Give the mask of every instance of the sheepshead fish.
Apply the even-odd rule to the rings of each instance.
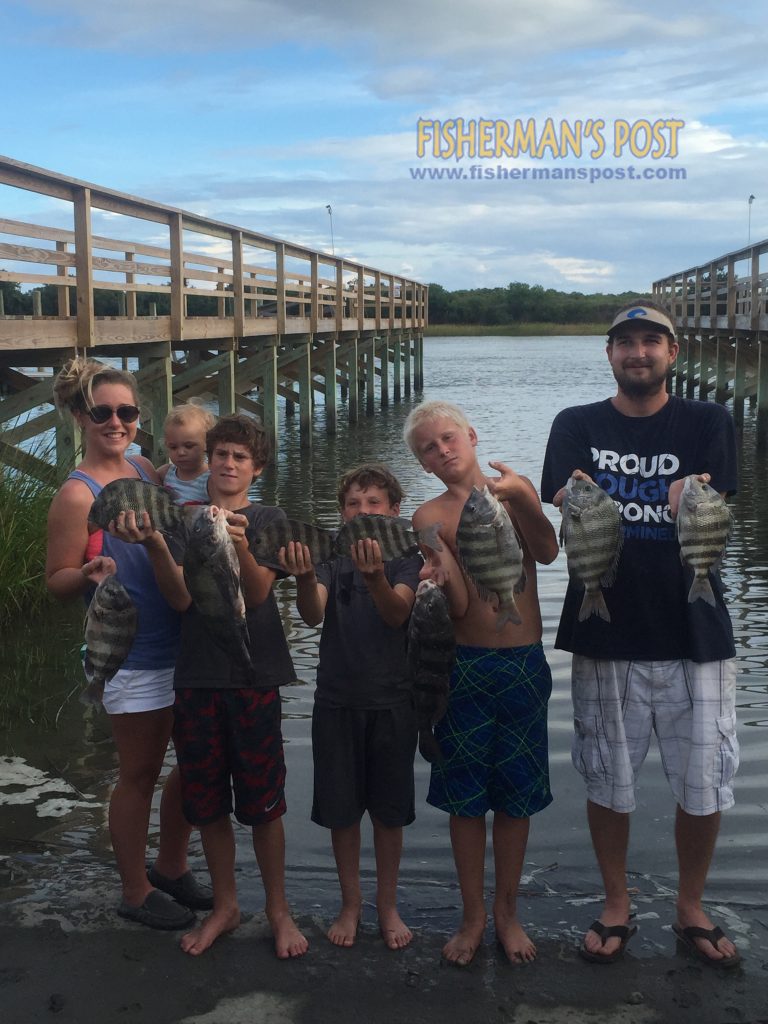
[[[454,628],[449,612],[447,599],[442,589],[431,579],[419,582],[408,628],[407,662],[413,683],[413,693],[419,732],[419,751],[427,762],[433,763],[442,761],[442,755],[432,727],[444,716],[447,708],[450,678],[455,662],[456,650]]]
[[[86,618],[85,636],[86,650],[84,664],[88,685],[82,696],[83,702],[96,704],[102,701],[105,683],[111,679],[122,665],[132,645],[137,630],[137,610],[130,596],[115,575],[109,575],[98,584],[90,601]]]
[[[437,551],[443,551],[438,535],[441,523],[432,524],[419,531],[414,531],[410,520],[406,518],[375,514],[359,514],[343,524],[336,536],[335,545],[335,553],[340,556],[348,555],[351,546],[360,540],[369,538],[378,542],[384,562],[418,553],[420,542]]]
[[[481,490],[474,486],[463,507],[456,535],[459,561],[476,588],[480,597],[496,605],[498,631],[509,621],[519,625],[522,621],[515,603],[515,594],[523,591],[526,580],[522,550],[515,530],[507,511],[485,485]]]
[[[121,512],[134,511],[138,519],[146,511],[154,528],[166,532],[172,531],[185,522],[188,513],[183,507],[175,505],[171,494],[163,487],[142,480],[129,478],[115,480],[106,485],[95,499],[89,513],[89,522],[106,530]]]
[[[226,511],[220,508],[215,514],[211,506],[190,507],[197,513],[187,532],[187,541],[183,559],[184,579],[193,602],[216,642],[244,669],[252,669],[244,601],[240,585],[239,563],[233,543],[226,528],[227,524]]]
[[[561,542],[565,547],[570,578],[585,588],[584,596],[577,619],[582,622],[594,613],[607,622],[612,621],[600,587],[609,587],[614,580],[622,543],[621,516],[613,500],[598,484],[571,476],[566,486],[566,492],[562,505]]]
[[[710,570],[717,567],[732,533],[733,523],[732,515],[722,496],[707,483],[701,483],[694,474],[685,478],[676,523],[677,535],[680,546],[681,561],[694,569],[694,577],[688,596],[688,603],[700,599],[715,607],[715,597],[708,576]]]
[[[295,520],[279,520],[268,524],[264,529],[255,533],[251,542],[251,551],[257,561],[276,566],[280,548],[285,547],[292,541],[308,546],[314,566],[335,557],[334,532]]]

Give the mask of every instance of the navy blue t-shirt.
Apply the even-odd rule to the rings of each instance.
[[[371,709],[396,706],[409,701],[412,685],[406,659],[407,622],[396,628],[386,624],[377,609],[363,576],[346,555],[317,566],[317,580],[329,591],[320,641],[315,701],[327,706]],[[423,560],[419,554],[388,560],[384,565],[385,576],[392,588],[401,582],[416,591]]]
[[[689,659],[699,663],[725,659],[735,655],[731,624],[716,571],[709,574],[716,600],[715,609],[700,599],[689,604],[687,597],[694,571],[681,563],[675,524],[670,515],[668,502],[669,484],[690,474],[711,473],[711,486],[719,492],[733,493],[737,486],[737,452],[732,418],[722,406],[670,396],[662,410],[648,417],[629,417],[618,412],[610,400],[565,409],[555,417],[548,441],[541,483],[541,501],[550,502],[575,469],[582,469],[612,496],[623,517],[623,545],[614,584],[602,590],[612,620],[609,624],[595,615],[580,623],[577,618],[584,591],[569,581],[555,647],[596,659],[633,660]]]

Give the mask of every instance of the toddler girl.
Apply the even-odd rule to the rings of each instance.
[[[158,469],[158,475],[165,486],[173,491],[177,503],[182,504],[193,501],[208,502],[207,484],[209,475],[206,459],[206,433],[216,422],[215,416],[200,405],[190,402],[173,408],[166,417],[164,424],[164,443],[171,461]]]

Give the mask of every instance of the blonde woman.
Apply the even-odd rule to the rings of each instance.
[[[130,373],[90,360],[74,359],[65,366],[54,381],[54,398],[59,411],[72,416],[82,431],[85,456],[56,493],[49,512],[46,575],[48,589],[56,598],[90,597],[96,584],[114,572],[132,597],[138,611],[138,632],[123,666],[106,685],[103,698],[119,757],[119,775],[110,800],[109,828],[122,885],[122,900],[116,912],[122,917],[155,928],[170,930],[187,927],[194,918],[193,910],[212,906],[211,894],[200,886],[188,870],[186,858],[190,829],[181,812],[178,772],[175,768],[166,781],[161,802],[159,850],[154,866],[147,873],[145,859],[151,801],[171,734],[173,695],[172,681],[179,634],[179,611],[189,602],[181,575],[162,534],[153,530],[148,521],[137,522],[134,513],[122,513],[108,531],[88,532],[88,514],[95,496],[111,481],[127,477],[158,483],[157,472],[146,458],[126,453],[136,437],[140,399],[135,378]]]

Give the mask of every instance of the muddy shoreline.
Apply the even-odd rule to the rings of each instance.
[[[247,864],[237,870],[245,921],[236,934],[222,938],[203,957],[191,958],[179,950],[177,933],[157,933],[119,920],[114,913],[117,886],[112,866],[81,849],[61,858],[51,851],[31,853],[16,849],[0,859],[3,902],[0,911],[0,1004],[6,1024],[69,1021],[79,1024],[150,1021],[154,1024],[318,1024],[363,1019],[376,1024],[402,1019],[410,1023],[504,1021],[544,1024],[589,1022],[741,1024],[768,1020],[768,908],[712,906],[708,909],[736,933],[744,958],[742,968],[727,973],[714,971],[677,953],[669,927],[673,898],[663,887],[639,877],[633,889],[641,929],[623,962],[609,966],[587,965],[574,955],[582,920],[586,924],[600,905],[597,892],[573,905],[556,879],[527,886],[521,898],[521,916],[539,948],[537,961],[523,967],[510,965],[494,943],[491,926],[472,966],[461,970],[442,963],[439,952],[456,916],[458,893],[441,890],[438,898],[404,881],[402,907],[416,934],[412,946],[396,954],[386,949],[378,935],[373,910],[367,905],[357,945],[346,951],[332,946],[323,935],[329,916],[327,908],[312,901],[312,885],[289,878],[289,892],[296,906],[313,909],[297,916],[311,943],[308,954],[297,962],[277,962],[262,912],[258,874]]]

